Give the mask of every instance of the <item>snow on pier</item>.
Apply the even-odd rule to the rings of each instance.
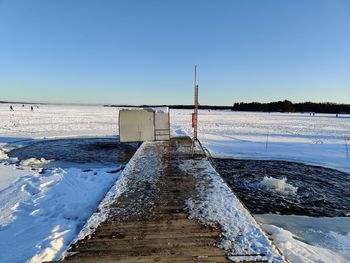
[[[65,255],[64,260],[75,262],[214,262],[242,261],[247,262],[284,262],[284,258],[277,250],[261,229],[252,216],[222,179],[204,156],[200,154],[189,154],[191,142],[189,138],[183,137],[173,139],[167,142],[147,142],[143,143],[122,173],[121,177],[111,189]]]

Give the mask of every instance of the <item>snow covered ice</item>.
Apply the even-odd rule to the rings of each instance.
[[[30,158],[22,160],[8,156],[10,150],[28,146],[38,141],[68,137],[115,136],[117,127],[116,111],[99,107],[89,107],[43,106],[38,110],[31,112],[20,107],[14,107],[15,111],[9,113],[7,104],[0,104],[0,205],[0,262],[38,262],[59,259],[70,243],[76,236],[120,174],[121,164],[116,163],[112,166],[95,168],[91,169],[89,165],[59,167],[56,162],[51,165],[51,161],[44,158]],[[35,152],[32,156],[37,156],[41,153]],[[50,168],[45,168],[50,164]]]
[[[311,117],[307,114],[297,113],[266,113],[221,111],[201,110],[199,114],[199,127],[198,136],[204,146],[208,148],[214,157],[221,158],[253,159],[262,160],[281,160],[292,161],[331,168],[350,173],[350,160],[347,160],[346,148],[344,138],[350,137],[350,115],[337,116],[330,114],[317,114]],[[262,215],[257,215],[257,220],[262,223],[266,230],[277,245],[288,257],[293,262],[350,262],[350,237],[349,217],[341,217],[337,224],[331,223],[333,218],[327,217],[316,218],[312,217],[303,217],[311,224],[303,224],[293,216],[280,216],[279,220],[269,221]],[[191,134],[190,110],[171,110],[171,116],[174,134]],[[287,196],[298,191],[297,187],[291,184],[286,180],[268,177],[259,184],[273,191],[281,191],[283,195]],[[322,233],[324,235],[312,238],[306,237],[300,239],[300,233],[309,233],[311,228],[312,233]],[[291,224],[282,224],[285,220]],[[344,190],[350,188],[349,184]],[[320,238],[324,242],[319,242]]]
[[[0,223],[1,227],[0,237],[0,241],[2,253],[1,261],[6,262],[23,262],[31,259],[32,262],[39,262],[53,259],[56,255],[60,255],[66,248],[85,222],[96,208],[96,203],[103,198],[105,192],[107,192],[111,183],[120,175],[107,173],[108,169],[102,169],[98,171],[83,172],[79,169],[72,168],[63,170],[58,168],[42,174],[41,175],[40,170],[22,177],[5,189],[1,191],[0,195],[1,211]]]
[[[24,162],[8,155],[9,150],[42,140],[62,138],[110,137],[118,135],[118,108],[97,106],[42,105],[33,112],[20,105],[14,105],[14,111],[10,113],[8,104],[0,104],[0,243],[1,255],[0,262],[39,262],[43,260],[59,259],[67,247],[77,236],[84,225],[113,184],[118,185],[119,172],[109,172],[118,168],[118,164],[114,167],[89,169],[82,167],[52,167],[49,159],[28,159]],[[318,114],[314,117],[299,113],[290,114],[274,113],[256,113],[221,111],[199,111],[199,138],[215,157],[284,160],[293,161],[333,168],[350,173],[350,161],[346,159],[345,136],[350,136],[350,117],[340,115],[337,119],[334,115]],[[333,218],[323,218],[319,221],[312,217],[300,220],[292,216],[280,216],[284,219],[273,220],[267,216],[257,215],[257,220],[262,223],[277,245],[294,262],[348,262],[350,258],[349,251],[350,247],[348,217],[342,217],[338,223],[329,223]],[[172,135],[192,135],[191,120],[191,110],[170,110]],[[316,236],[301,236],[300,232],[309,233],[310,224],[303,224],[308,220],[312,220],[313,232],[320,233],[325,242],[318,242]],[[283,188],[283,182],[275,182],[271,184]],[[284,189],[288,188],[288,178],[284,185]],[[284,220],[290,224],[280,224]]]
[[[350,173],[350,163],[347,159],[344,137],[350,137],[350,115],[341,115],[337,118],[331,114],[317,114],[313,117],[306,113],[273,113],[200,110],[199,113],[198,132],[198,136],[201,141],[210,151],[215,157],[233,157],[243,159],[266,159],[294,161],[333,168]],[[171,110],[170,115],[174,129],[179,134],[192,134],[191,123],[188,121],[192,111],[188,110]]]
[[[304,216],[282,215],[264,214],[266,215],[255,215],[256,219],[260,221],[265,229],[272,237],[288,258],[293,262],[299,263],[304,262],[348,262],[350,257],[350,217],[310,217]]]

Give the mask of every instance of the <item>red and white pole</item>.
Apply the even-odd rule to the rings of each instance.
[[[195,142],[197,141],[197,131],[198,113],[198,91],[197,74],[197,65],[195,65],[194,74],[194,112],[192,115],[192,126],[194,130],[193,146],[195,146]]]

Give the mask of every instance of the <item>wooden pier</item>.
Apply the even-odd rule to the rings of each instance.
[[[200,154],[192,155],[185,149],[189,149],[192,141],[188,138],[177,138],[167,142],[159,142],[149,143],[142,150],[142,155],[133,166],[132,171],[122,176],[128,177],[120,179],[125,181],[125,186],[128,190],[118,195],[109,206],[108,216],[106,220],[99,225],[93,234],[75,242],[69,249],[64,261],[77,262],[228,262],[228,251],[218,247],[221,231],[220,226],[213,224],[205,225],[189,218],[186,200],[198,198],[196,178],[180,169],[181,162],[191,159],[202,159],[206,157]],[[254,258],[244,262],[266,262]]]

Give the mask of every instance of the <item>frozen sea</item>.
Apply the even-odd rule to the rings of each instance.
[[[253,162],[250,173],[245,176],[240,169],[226,167],[228,174],[233,181],[231,185],[238,195],[243,194],[242,199],[248,207],[254,205],[257,219],[271,236],[282,251],[292,262],[350,262],[350,175],[350,161],[347,157],[350,134],[350,115],[344,115],[320,114],[311,117],[309,113],[265,113],[201,110],[199,117],[199,127],[198,136],[204,146],[209,149],[213,157],[220,159],[227,164],[227,160],[234,160],[242,165],[248,165]],[[191,134],[190,111],[182,110],[172,110],[171,115],[173,131],[178,134]],[[287,172],[293,165],[286,166],[284,170],[280,168],[284,162],[297,165],[294,170]],[[337,204],[337,200],[341,200],[341,208],[335,205],[328,207],[321,202]],[[253,198],[243,200],[247,193]],[[270,160],[274,160],[271,164],[264,168]],[[258,161],[262,161],[262,165],[256,165]],[[309,201],[314,197],[315,204]],[[272,167],[281,162],[276,169]]]
[[[14,111],[10,113],[8,104],[0,104],[0,246],[1,262],[40,262],[44,260],[58,259],[79,231],[110,187],[118,177],[133,148],[117,150],[118,146],[113,144],[118,134],[118,108],[96,106],[41,105],[32,112],[29,105],[14,105]],[[350,142],[350,115],[340,115],[337,119],[334,115],[320,114],[311,117],[308,113],[260,113],[204,110],[199,112],[199,139],[215,158],[242,160],[267,160],[290,161],[301,164],[330,168],[346,174],[350,174],[350,162],[347,158],[346,144]],[[303,208],[295,215],[289,212],[269,210],[265,213],[256,213],[256,218],[271,236],[279,247],[292,262],[350,262],[350,220],[346,205],[342,208],[337,208],[341,213],[333,214],[331,205],[328,215],[318,214],[312,216]],[[276,198],[288,199],[288,195],[297,194],[305,179],[301,173],[298,185],[298,170],[292,180],[282,174],[266,174],[261,178],[259,190],[264,187]],[[192,135],[190,110],[170,110],[172,135]],[[117,152],[122,158],[113,163],[108,153],[104,159],[79,161],[87,150],[96,151]],[[78,150],[77,160],[64,158],[69,155],[69,149]],[[55,149],[59,149],[61,159],[56,160]],[[350,187],[342,190],[348,195]],[[306,181],[312,185],[312,177]],[[332,173],[324,178],[326,182]],[[87,161],[95,165],[86,165]],[[47,152],[41,149],[52,149]],[[268,205],[273,206],[273,201]]]

